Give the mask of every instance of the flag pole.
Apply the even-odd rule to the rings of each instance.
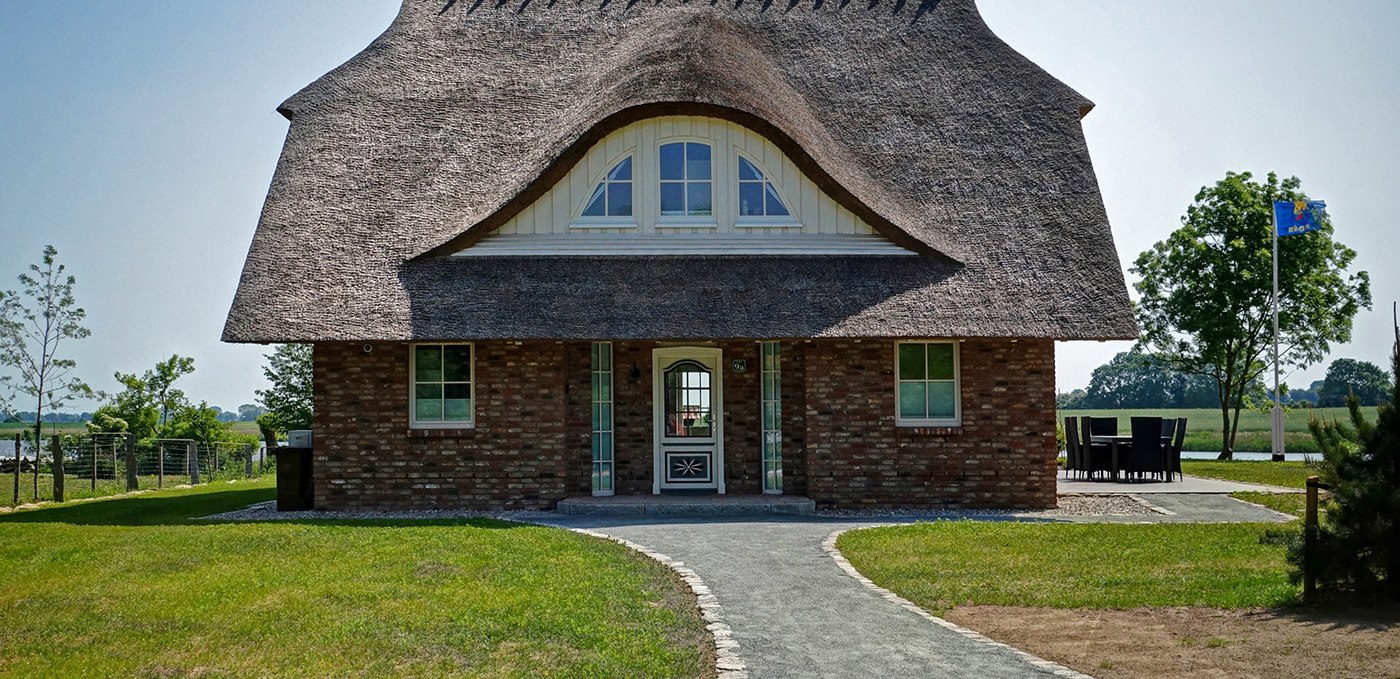
[[[1273,288],[1272,296],[1273,316],[1273,364],[1274,380],[1271,437],[1271,460],[1283,462],[1285,449],[1283,440],[1284,428],[1284,414],[1281,406],[1279,366],[1279,238],[1276,206],[1271,192],[1268,205],[1272,223],[1272,244]]]

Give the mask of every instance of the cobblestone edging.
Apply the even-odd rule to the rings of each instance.
[[[841,529],[832,532],[822,543],[823,549],[847,575],[887,600],[893,602],[933,623],[963,636],[977,643],[1007,650],[1020,657],[1033,667],[1067,679],[1094,679],[1092,677],[1051,661],[1046,660],[1006,644],[991,639],[977,632],[938,617],[889,590],[879,586],[858,572],[842,554],[836,546],[839,536],[846,531],[906,524],[884,524]]]
[[[669,568],[679,576],[696,598],[702,617],[707,623],[706,628],[714,640],[716,659],[717,679],[748,679],[749,675],[745,664],[739,653],[739,643],[733,638],[731,629],[724,619],[721,606],[702,578],[682,562],[637,543],[596,531],[579,528],[568,528],[574,532],[615,542],[656,561]]]

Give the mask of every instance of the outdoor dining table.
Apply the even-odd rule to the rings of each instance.
[[[1129,435],[1094,435],[1090,437],[1091,443],[1108,444],[1111,448],[1112,479],[1117,483],[1119,474],[1119,454],[1120,444],[1126,443],[1131,444],[1133,437]],[[1163,444],[1170,445],[1170,436],[1162,436]],[[1166,477],[1166,482],[1172,482],[1170,472]]]

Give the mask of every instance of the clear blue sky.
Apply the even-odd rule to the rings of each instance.
[[[190,395],[228,409],[253,400],[266,347],[221,344],[218,339],[288,123],[273,111],[282,100],[361,49],[388,25],[399,4],[392,0],[57,2],[0,2],[0,289],[14,287],[13,278],[51,242],[78,278],[78,299],[88,310],[93,337],[68,348],[93,387],[114,390],[112,371],[142,371],[173,352],[196,357],[197,371],[184,385]],[[1357,265],[1373,274],[1376,309],[1358,316],[1356,341],[1332,352],[1386,365],[1390,339],[1389,302],[1400,295],[1393,164],[1400,155],[1400,40],[1400,2],[1127,2],[984,0],[978,4],[990,24],[1007,42],[1098,104],[1084,123],[1123,264],[1174,229],[1196,190],[1232,169],[1297,174],[1310,194],[1327,200],[1341,239],[1361,252]],[[1058,387],[1063,390],[1086,385],[1092,369],[1129,343],[1071,343],[1058,346]],[[1325,363],[1291,378],[1296,385],[1320,378]]]

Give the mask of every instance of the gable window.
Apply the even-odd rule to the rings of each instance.
[[[628,156],[616,164],[594,188],[581,215],[585,218],[621,217],[633,217],[633,194],[632,157]]]
[[[960,424],[960,386],[958,344],[951,341],[933,342],[900,342],[896,344],[897,399],[897,424],[908,426],[956,426]]]
[[[473,426],[473,347],[469,344],[418,344],[411,347],[410,373],[412,378],[410,412],[410,426],[422,428]]]
[[[775,186],[757,166],[742,156],[738,156],[738,214],[740,218],[747,217],[791,217],[790,213],[780,196]]]
[[[679,217],[712,216],[712,179],[711,148],[709,144],[688,141],[665,143],[660,146],[659,161],[660,213],[662,217]]]

